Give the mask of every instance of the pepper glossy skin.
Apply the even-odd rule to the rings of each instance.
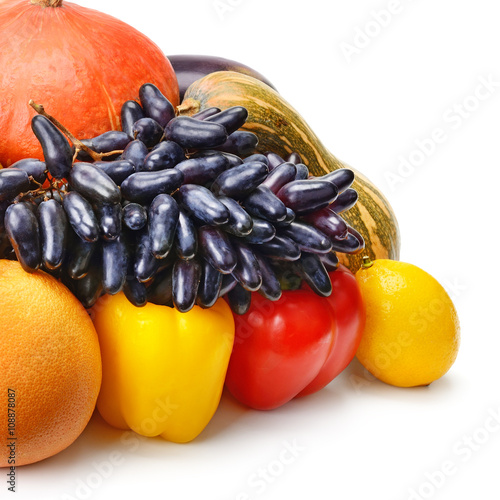
[[[333,293],[328,297],[319,297],[305,282],[299,290],[283,291],[281,298],[272,302],[254,292],[248,312],[241,316],[235,315],[235,341],[226,379],[226,386],[236,399],[252,408],[266,410],[277,408],[294,398],[309,395],[322,389],[343,371],[354,357],[364,331],[365,319],[364,303],[354,275],[345,267],[341,265],[329,274],[332,284]]]
[[[337,339],[330,352],[322,368],[314,380],[297,395],[304,396],[316,392],[324,387],[340,374],[349,364],[355,356],[364,331],[366,316],[364,301],[354,275],[345,266],[341,265],[329,274],[332,285],[332,294],[324,299],[328,304],[334,315],[337,326]],[[304,282],[301,288],[308,289],[308,285]]]
[[[112,426],[123,429],[130,429],[144,436],[160,436],[167,440],[180,443],[191,441],[202,432],[214,414],[219,403],[234,339],[234,320],[229,306],[220,298],[210,310],[194,306],[188,313],[181,313],[173,308],[149,303],[139,308],[131,304],[122,292],[113,296],[102,296],[92,310],[92,317],[99,336],[103,366],[103,380],[97,407],[103,418]]]
[[[334,317],[326,301],[309,290],[284,291],[279,300],[272,302],[254,292],[251,303],[248,313],[239,316],[235,314],[236,336],[226,379],[226,387],[237,400],[252,408],[262,410],[270,410],[283,405],[295,397],[315,379],[321,370],[336,340],[336,325]]]

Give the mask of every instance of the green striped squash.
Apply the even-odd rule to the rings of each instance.
[[[228,71],[222,71],[209,74],[193,83],[187,90],[183,102],[177,109],[180,115],[191,115],[208,107],[214,106],[223,109],[233,106],[244,106],[249,112],[248,120],[243,128],[255,133],[259,139],[258,152],[272,151],[284,157],[293,151],[298,152],[313,175],[318,176],[340,168],[352,168],[340,161],[327,150],[298,112],[273,89],[256,79],[239,73]],[[363,236],[365,241],[365,250],[355,255],[338,254],[340,261],[355,272],[361,267],[362,257],[367,254],[372,260],[377,258],[399,260],[400,236],[397,220],[389,203],[376,186],[360,173],[353,169],[356,177],[352,187],[358,191],[359,199],[355,206],[342,214],[343,218]]]

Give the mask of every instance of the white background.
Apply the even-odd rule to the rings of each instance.
[[[158,439],[140,439],[111,428],[96,415],[80,438],[64,452],[40,463],[17,469],[17,499],[140,498],[226,500],[247,499],[350,499],[391,500],[500,498],[500,423],[493,425],[492,414],[500,420],[500,334],[498,326],[499,295],[498,218],[500,103],[500,12],[494,0],[364,0],[350,1],[192,0],[161,2],[157,0],[83,0],[79,3],[112,14],[144,32],[168,54],[188,53],[217,55],[243,62],[263,73],[304,117],[331,151],[373,180],[388,197],[398,217],[402,235],[402,260],[416,264],[434,275],[449,290],[458,310],[462,328],[462,344],[458,359],[447,375],[427,388],[399,389],[370,379],[356,361],[325,390],[271,412],[248,411],[225,394],[218,412],[201,436],[188,445],[178,445]],[[445,138],[422,158],[416,142],[428,142],[436,129],[442,129]],[[413,171],[397,172],[403,160],[413,159]],[[10,496],[4,479],[0,483],[1,498]],[[388,183],[388,172],[400,176],[398,185]],[[480,83],[485,80],[492,82],[489,92]],[[295,445],[295,454],[283,450]]]

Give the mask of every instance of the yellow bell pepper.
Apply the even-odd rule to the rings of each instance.
[[[196,306],[187,313],[181,313],[175,309],[149,303],[142,307],[136,307],[129,302],[123,293],[112,296],[103,296],[93,308],[91,313],[100,341],[103,370],[103,379],[97,407],[103,418],[114,427],[132,430],[144,436],[160,436],[172,442],[187,442],[198,436],[211,419],[219,404],[234,339],[234,320],[229,306],[221,298],[212,308],[204,309]]]

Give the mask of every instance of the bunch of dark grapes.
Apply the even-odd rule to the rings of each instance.
[[[318,177],[312,177],[296,152],[284,159],[271,152],[264,154],[255,153],[258,140],[255,134],[240,130],[249,115],[244,107],[208,108],[190,117],[176,116],[173,106],[153,84],[144,84],[139,91],[140,103],[128,100],[121,109],[122,131],[110,131],[93,138],[69,143],[58,122],[42,111],[32,119],[32,128],[43,149],[44,161],[28,158],[0,171],[0,252],[2,257],[17,259],[28,273],[41,268],[63,281],[87,308],[92,306],[101,295],[123,292],[134,305],[142,306],[149,302],[172,306],[183,312],[190,310],[195,303],[204,308],[211,307],[219,297],[226,295],[234,312],[242,314],[249,308],[252,292],[258,291],[271,301],[281,297],[283,280],[291,276],[305,280],[317,294],[328,296],[332,290],[328,272],[338,265],[336,252],[355,253],[364,247],[363,238],[339,216],[355,204],[358,194],[350,187],[354,179],[353,171],[343,169]]]

